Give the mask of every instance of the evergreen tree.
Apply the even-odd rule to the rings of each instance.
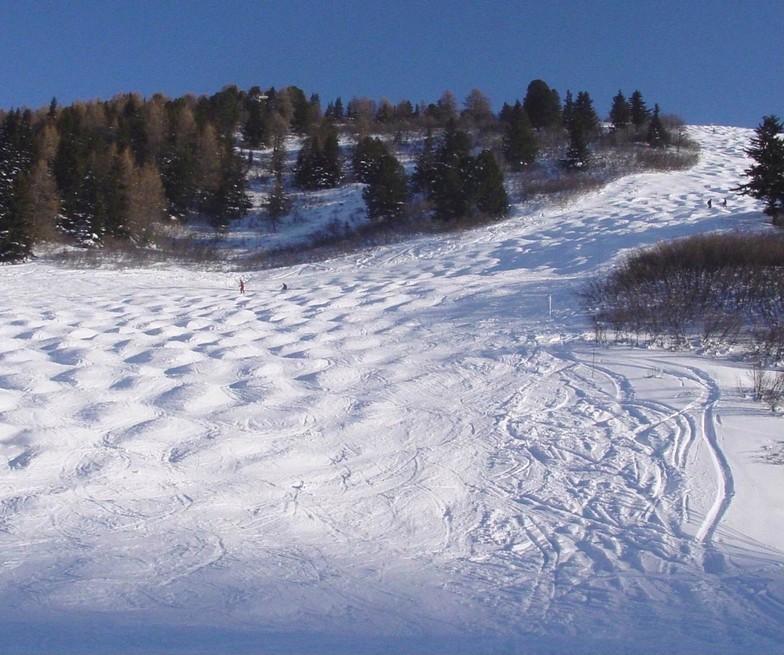
[[[266,141],[268,134],[267,122],[264,115],[264,106],[263,101],[264,99],[260,91],[248,95],[245,106],[247,115],[242,127],[242,132],[244,143],[250,148],[256,149],[262,146]]]
[[[765,202],[765,215],[771,216],[774,224],[784,226],[784,127],[780,119],[774,115],[767,115],[756,129],[749,148],[745,152],[755,163],[745,170],[745,176],[750,180],[732,190]]]
[[[295,86],[291,86],[286,89],[293,111],[290,126],[293,131],[301,133],[306,133],[310,127],[311,107],[303,91],[299,88]]]
[[[194,163],[194,156],[192,152],[176,149],[170,149],[163,157],[160,166],[161,179],[169,206],[169,213],[181,219],[185,219],[195,205],[197,192],[196,177],[196,167]]]
[[[284,187],[282,174],[276,173],[274,177],[274,181],[273,186],[268,196],[266,207],[272,230],[276,232],[281,219],[290,213],[292,206],[292,202]]]
[[[567,130],[571,127],[574,119],[575,111],[575,105],[573,96],[570,90],[567,90],[564,101],[562,112],[562,121]]]
[[[362,183],[369,183],[373,182],[379,171],[382,159],[388,154],[387,148],[380,139],[367,136],[359,139],[355,147],[352,159],[352,165],[355,181]]]
[[[641,93],[639,90],[635,90],[632,94],[629,101],[631,123],[638,132],[644,127],[648,120],[649,116],[649,112],[644,101]]]
[[[26,259],[32,255],[32,229],[33,208],[34,202],[27,171],[19,173],[15,176],[4,201],[0,201],[0,262],[18,262]]]
[[[532,81],[528,86],[526,95],[523,102],[523,106],[527,113],[533,127],[539,129],[553,127],[561,123],[561,104],[559,95],[555,89],[551,89],[543,80],[538,79]]]
[[[33,136],[30,112],[18,110],[12,110],[5,115],[0,123],[0,200],[4,193],[4,189],[10,189],[16,176],[30,169],[33,161]]]
[[[245,102],[245,94],[235,85],[229,85],[207,99],[202,99],[197,106],[197,117],[200,127],[204,128],[207,123],[211,123],[219,138],[223,140],[231,140],[240,124]]]
[[[98,188],[99,184],[95,173],[93,161],[86,165],[82,182],[63,200],[64,214],[62,225],[63,229],[81,246],[96,246],[100,244],[104,235],[103,224],[103,208]]]
[[[30,255],[32,244],[32,207],[33,203],[28,174],[33,162],[33,138],[30,111],[12,110],[4,116],[0,122],[0,261],[21,261]]]
[[[106,235],[119,238],[127,238],[131,235],[127,225],[128,213],[128,195],[132,186],[135,166],[127,151],[118,154],[115,149],[107,155],[111,158],[111,163],[100,172],[98,193],[101,195],[104,212],[102,229]]]
[[[609,118],[613,130],[623,130],[631,123],[631,106],[621,91],[619,90],[618,94],[613,98]]]
[[[590,161],[590,151],[588,147],[588,143],[582,126],[579,121],[574,121],[569,131],[569,145],[564,163],[564,167],[568,170],[573,171],[583,171],[588,168]]]
[[[52,164],[52,170],[63,201],[63,211],[67,215],[73,205],[85,173],[89,153],[79,113],[74,106],[63,108],[58,119],[57,128],[60,134],[55,155]]]
[[[310,190],[318,189],[316,170],[317,163],[320,156],[320,149],[317,137],[313,136],[305,139],[302,143],[298,154],[294,172],[294,184],[301,189]]]
[[[378,162],[378,166],[368,185],[363,190],[363,198],[366,204],[369,218],[375,222],[392,220],[402,216],[408,196],[408,191],[406,175],[402,166],[394,155],[385,151]]]
[[[252,205],[250,198],[247,193],[247,182],[242,158],[229,149],[224,155],[221,162],[219,180],[216,188],[208,196],[205,208],[205,212],[215,228],[221,230],[226,228],[231,220],[235,220],[241,218],[247,214]]]
[[[147,136],[145,126],[143,109],[144,103],[139,94],[128,94],[120,118],[120,132],[118,140],[121,147],[126,146],[131,148],[136,162],[140,163],[144,161],[147,150]],[[100,150],[103,148],[97,147],[92,150]]]
[[[574,104],[572,122],[578,123],[587,140],[591,141],[599,134],[600,128],[600,120],[594,108],[592,99],[587,91],[579,91]]]
[[[394,108],[390,100],[386,98],[382,98],[379,102],[374,119],[376,123],[387,124],[392,122],[394,117]]]
[[[285,188],[283,180],[283,173],[285,161],[285,145],[282,137],[276,136],[273,143],[273,151],[271,159],[271,172],[274,177],[273,187],[268,196],[266,207],[268,216],[273,230],[276,231],[280,220],[290,212],[293,204]]]
[[[318,188],[333,188],[338,186],[342,180],[343,176],[342,163],[337,129],[336,129],[332,123],[327,122],[321,131],[321,156],[318,167]]]
[[[646,141],[651,147],[666,147],[670,141],[670,136],[660,118],[660,112],[658,104],[655,104],[653,112],[649,124]]]
[[[504,177],[496,159],[490,150],[483,150],[476,159],[473,175],[476,187],[475,196],[477,209],[484,214],[496,218],[504,216],[509,208],[509,200],[504,185]]]
[[[295,170],[295,183],[299,188],[310,190],[333,188],[339,185],[342,178],[342,165],[337,131],[331,123],[327,122],[317,134],[305,139],[299,153]]]
[[[415,108],[409,100],[402,100],[395,106],[394,113],[394,117],[396,121],[404,123],[412,121],[415,116]]]
[[[345,114],[343,104],[341,97],[337,97],[335,101],[329,103],[324,113],[324,117],[339,123],[345,119]]]
[[[535,161],[538,150],[536,137],[527,114],[518,100],[508,113],[509,118],[505,129],[503,141],[503,156],[513,171],[519,172]]]
[[[435,155],[429,198],[433,203],[435,217],[440,220],[448,221],[468,216],[472,210],[475,190],[474,169],[474,161],[470,154],[470,141],[466,133],[456,129],[454,118],[446,127]]]
[[[270,158],[269,171],[272,175],[282,175],[284,171],[286,160],[286,154],[287,154],[284,137],[281,135],[274,135],[272,141],[272,153]]]
[[[415,164],[415,167],[411,177],[411,185],[413,193],[420,193],[428,195],[431,189],[435,166],[435,142],[432,134],[432,130],[428,129],[426,133],[422,148]]]
[[[501,124],[505,126],[511,122],[513,107],[506,102],[505,101],[498,115],[498,119]]]

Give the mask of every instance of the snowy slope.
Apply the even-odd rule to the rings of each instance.
[[[765,457],[784,441],[784,423],[738,393],[743,364],[666,351],[595,348],[573,294],[585,278],[609,265],[625,250],[675,236],[717,229],[767,229],[756,204],[728,193],[747,164],[742,152],[751,131],[732,128],[691,128],[704,149],[701,163],[689,172],[626,177],[568,206],[541,209],[471,233],[413,241],[322,263],[243,275],[248,291],[240,297],[234,275],[165,268],[125,272],[60,270],[37,262],[0,270],[0,652],[465,652],[772,653],[784,649],[784,470]]]

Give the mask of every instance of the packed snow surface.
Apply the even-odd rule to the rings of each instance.
[[[169,267],[122,271],[62,269],[36,262],[0,270],[0,652],[592,653],[774,653],[784,649],[784,421],[739,392],[747,367],[739,360],[660,350],[596,346],[574,294],[589,277],[606,270],[627,250],[698,231],[766,228],[757,204],[728,191],[741,180],[749,129],[690,128],[703,149],[700,164],[686,172],[633,175],[565,205],[520,206],[506,222],[458,235],[420,239],[319,263],[244,274],[246,293],[240,296],[236,274],[197,272]]]

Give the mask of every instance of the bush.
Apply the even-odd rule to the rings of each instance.
[[[608,330],[614,331],[617,338],[630,337],[682,346],[690,339],[696,339],[706,346],[726,346],[745,340],[761,358],[779,360],[784,352],[784,238],[767,233],[750,235],[730,234],[703,235],[663,243],[649,249],[636,252],[606,279],[590,281],[581,293],[583,305],[590,313],[598,339],[605,339]]]

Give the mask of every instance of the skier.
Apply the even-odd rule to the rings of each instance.
[[[239,284],[239,292],[240,294],[244,294],[245,290],[245,286],[244,281],[241,277]]]
[[[707,205],[709,209],[712,208],[712,199],[708,199],[707,204]]]

